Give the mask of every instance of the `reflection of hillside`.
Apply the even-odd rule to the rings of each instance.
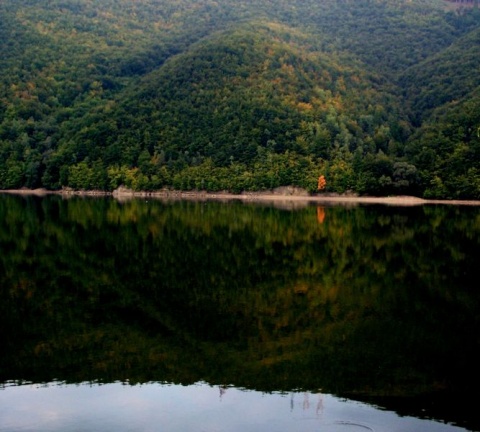
[[[3,197],[0,201],[1,294],[0,317],[4,343],[0,366],[0,380],[23,379],[46,381],[56,378],[76,382],[88,380],[141,382],[160,381],[191,383],[199,380],[266,390],[316,389],[343,394],[388,395],[418,394],[434,389],[465,390],[478,383],[475,348],[470,336],[478,329],[478,302],[472,270],[478,259],[480,222],[478,209],[432,208],[327,207],[322,225],[318,223],[318,210],[314,207],[293,211],[236,203],[160,202],[99,200]]]

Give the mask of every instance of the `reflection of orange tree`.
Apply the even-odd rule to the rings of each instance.
[[[319,224],[322,224],[324,222],[325,218],[325,209],[322,207],[317,207],[317,220]]]

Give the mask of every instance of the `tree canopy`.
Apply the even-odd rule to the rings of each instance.
[[[476,7],[453,10],[444,0],[368,0],[344,1],[225,0],[220,3],[208,0],[50,0],[5,0],[0,6],[0,188],[97,189],[110,191],[121,185],[137,190],[157,190],[165,187],[186,190],[262,190],[292,184],[316,193],[320,175],[327,181],[323,192],[371,194],[410,194],[441,198],[480,198],[480,175],[478,97],[480,82],[480,13]]]

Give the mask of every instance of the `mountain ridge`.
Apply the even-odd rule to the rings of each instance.
[[[477,96],[480,59],[478,55],[480,19],[478,9],[448,11],[443,0],[410,2],[398,0],[342,2],[229,1],[189,0],[99,1],[69,0],[42,2],[35,0],[7,1],[3,5],[0,34],[3,38],[0,85],[0,188],[38,187],[112,190],[122,185],[138,190],[155,190],[160,188],[253,191],[291,185],[315,191],[319,175],[325,175],[328,192],[384,195],[410,194],[432,198],[471,199],[480,198],[480,171],[475,136],[457,134],[449,152],[438,153],[447,159],[460,157],[467,170],[445,169],[446,159],[431,166],[420,159],[437,145],[430,132],[443,110],[475,130],[476,114],[470,107]],[[458,187],[463,175],[473,186]],[[440,180],[442,187],[431,187]]]

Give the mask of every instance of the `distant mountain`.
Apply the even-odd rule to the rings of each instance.
[[[480,198],[480,188],[474,131],[480,126],[474,108],[478,93],[480,14],[477,8],[451,10],[443,0],[408,1],[404,0],[291,0],[215,1],[118,0],[4,0],[0,8],[0,188],[38,187],[111,190],[122,184],[135,189],[150,190],[162,188],[221,190],[258,190],[293,184],[315,192],[319,175],[326,176],[326,191],[343,193],[348,190],[363,194],[405,193],[439,197]],[[468,146],[468,151],[455,155],[469,173],[467,177],[472,186],[465,188],[450,180],[449,152],[436,152],[437,165],[425,162],[425,154],[435,147],[431,130],[446,131],[452,117],[464,134],[456,133],[456,147]],[[432,187],[439,177],[443,187]]]
[[[471,93],[480,86],[480,75],[479,71],[480,61],[480,29],[476,29],[456,41],[449,47],[406,70],[401,76],[401,85],[405,89],[407,100],[410,101],[418,119],[426,118],[436,108],[450,102],[471,97]]]

